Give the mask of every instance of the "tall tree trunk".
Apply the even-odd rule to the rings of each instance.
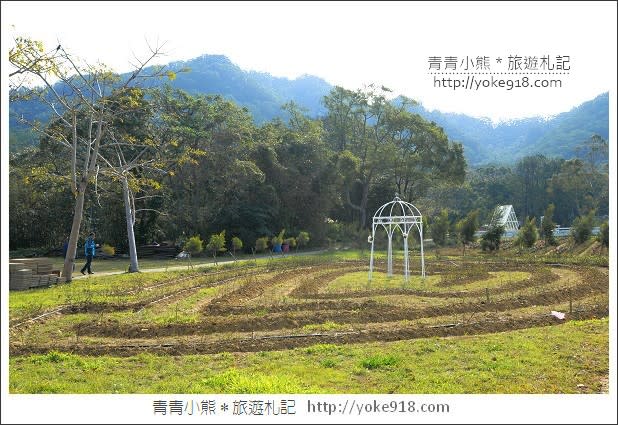
[[[360,206],[360,221],[361,229],[362,229],[366,228],[367,212],[368,197],[369,185],[369,181],[367,181],[367,182],[363,184],[363,189],[361,201]]]
[[[85,195],[86,183],[82,182],[77,193],[75,203],[73,220],[67,253],[64,263],[62,275],[67,283],[68,282],[72,281],[72,273],[74,269],[77,247],[77,241],[79,237],[80,228],[82,219]]]
[[[123,186],[123,196],[125,207],[125,215],[127,227],[127,231],[129,247],[130,261],[129,273],[139,272],[139,268],[136,247],[134,232],[134,219],[130,200],[128,182],[127,178],[123,178],[122,184]]]
[[[364,229],[366,225],[367,211],[368,197],[369,185],[369,181],[360,183],[362,184],[362,194],[361,199],[359,205],[352,203],[350,193],[350,187],[346,188],[346,199],[349,206],[353,209],[359,212],[359,230]]]
[[[66,256],[62,273],[66,282],[72,281],[72,274],[74,267],[78,240],[83,213],[85,194],[88,184],[89,179],[94,173],[101,140],[104,134],[103,125],[103,110],[101,110],[98,120],[96,136],[93,142],[93,146],[90,150],[87,159],[84,163],[84,167],[81,180],[78,183],[76,179],[76,162],[72,160],[72,174],[73,178],[71,186],[76,197],[72,227]],[[73,122],[73,130],[74,134],[73,147],[75,153],[77,148],[76,127],[76,121],[74,117]]]

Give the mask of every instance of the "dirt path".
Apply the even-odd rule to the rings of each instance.
[[[213,267],[232,263],[236,262],[241,263],[249,263],[254,262],[253,258],[247,259],[236,260],[232,259],[228,260],[218,260],[217,264],[213,263],[198,264],[189,268],[187,264],[175,266],[150,268],[140,268],[140,273],[157,272],[163,272],[175,270],[189,270],[187,269],[198,271],[201,269]],[[310,255],[315,255],[326,252],[326,250],[317,250],[315,251],[311,251],[295,253],[289,253],[282,257],[278,255],[273,255],[272,258],[269,254],[256,256],[255,259],[264,259],[273,258],[273,260],[290,257]],[[114,271],[110,272],[98,272],[93,275],[83,275],[75,272],[71,279],[76,280],[94,278],[100,276],[105,276],[121,274],[125,274],[125,271]]]

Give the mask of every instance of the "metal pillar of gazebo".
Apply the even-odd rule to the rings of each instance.
[[[383,227],[387,234],[388,241],[387,254],[387,276],[392,277],[393,275],[392,240],[394,232],[398,229],[401,231],[404,243],[404,275],[406,282],[409,278],[409,266],[408,237],[411,230],[416,228],[419,233],[421,260],[421,274],[424,279],[425,275],[425,269],[423,245],[423,233],[422,216],[419,210],[412,204],[401,200],[397,195],[393,200],[381,206],[376,212],[373,218],[372,229],[372,233],[369,239],[371,246],[371,252],[369,274],[369,282],[372,278],[374,262],[374,247],[376,230],[379,226]]]

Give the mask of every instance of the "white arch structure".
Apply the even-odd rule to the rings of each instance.
[[[369,274],[369,280],[371,282],[374,262],[374,245],[376,229],[380,226],[386,231],[388,239],[387,264],[387,276],[393,276],[392,239],[394,232],[398,229],[401,231],[404,242],[404,274],[406,282],[409,277],[409,268],[408,237],[411,230],[415,228],[418,230],[420,238],[421,266],[422,277],[425,278],[425,269],[423,245],[423,233],[422,216],[419,210],[412,204],[401,200],[397,195],[394,200],[383,205],[377,210],[373,218],[372,231],[369,242],[371,243],[371,252]]]

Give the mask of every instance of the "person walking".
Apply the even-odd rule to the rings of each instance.
[[[84,249],[86,258],[86,264],[82,267],[81,272],[84,276],[86,274],[84,270],[87,270],[89,275],[95,273],[91,269],[91,264],[92,260],[95,255],[96,247],[94,240],[95,236],[95,232],[91,232],[88,237],[85,243]]]
[[[63,252],[63,258],[66,258],[67,252],[68,250],[69,240],[70,239],[66,238],[63,244],[62,250]]]

